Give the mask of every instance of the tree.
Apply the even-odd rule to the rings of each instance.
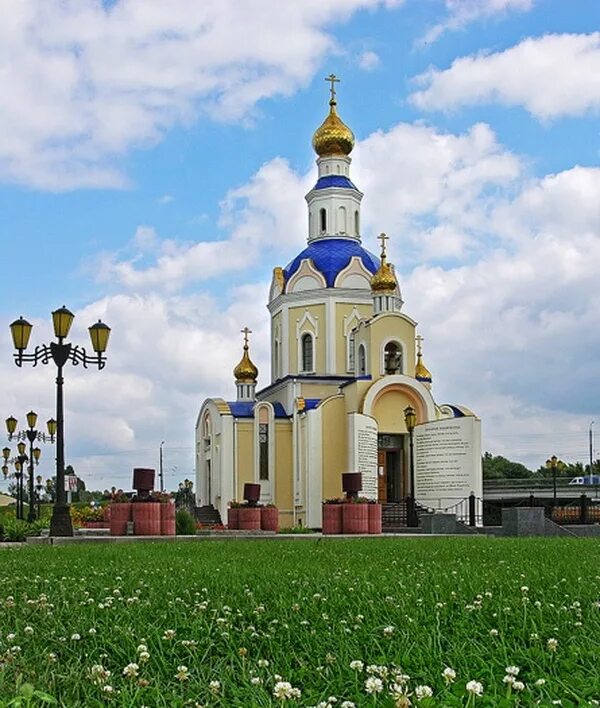
[[[485,452],[482,458],[483,479],[507,479],[528,478],[534,475],[532,471],[520,463],[511,461],[502,456],[493,456],[490,452]]]

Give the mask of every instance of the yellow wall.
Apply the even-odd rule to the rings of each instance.
[[[325,308],[325,304],[317,304],[291,308],[289,310],[289,330],[288,334],[289,338],[288,344],[289,350],[290,372],[299,372],[297,330],[297,324],[303,320],[306,311],[308,311],[311,317],[316,320],[318,317],[318,335],[315,339],[315,372],[320,373],[325,372],[326,356],[325,345],[327,329],[326,325]],[[307,331],[314,333],[312,326],[307,322]]]
[[[280,517],[284,513],[289,512],[290,516],[293,505],[293,468],[292,423],[289,421],[276,421],[275,426],[275,503],[280,510]],[[283,518],[280,518],[280,523],[283,527],[292,525],[291,521],[288,523],[283,523]]]
[[[377,420],[379,433],[384,433],[395,434],[406,433],[403,410],[406,406],[411,404],[411,400],[402,392],[397,390],[392,390],[382,394],[377,400],[373,408],[372,415]]]
[[[336,303],[335,308],[335,312],[336,324],[335,328],[336,348],[336,375],[347,375],[346,340],[344,330],[344,318],[350,316],[355,307],[358,312],[360,317],[371,317],[373,313],[372,303],[362,304]]]
[[[368,380],[360,380],[346,386],[341,390],[345,398],[346,413],[357,412],[361,411],[364,398],[367,392],[372,385],[372,381]]]
[[[236,495],[237,500],[243,500],[244,483],[253,483],[255,479],[254,468],[253,433],[253,420],[237,420],[237,457],[236,462],[238,473],[238,481]]]
[[[373,380],[381,377],[382,348],[383,343],[395,338],[402,344],[404,356],[403,369],[404,374],[414,377],[415,373],[416,354],[415,347],[415,323],[395,313],[390,315],[383,314],[376,317],[369,323],[370,337],[369,365]]]
[[[322,436],[323,484],[323,490],[322,494],[324,499],[342,496],[341,474],[347,471],[347,420],[345,402],[343,396],[337,396],[326,401],[321,404],[323,437]]]

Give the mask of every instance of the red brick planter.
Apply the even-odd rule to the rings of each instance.
[[[160,517],[161,535],[166,536],[174,536],[176,533],[176,518],[175,503],[172,501],[160,504]]]
[[[111,503],[110,508],[110,536],[117,536],[126,535],[127,529],[127,523],[132,520],[132,502],[126,502],[122,503]]]
[[[132,513],[134,525],[134,535],[161,535],[161,504],[157,502],[134,502],[132,505]]]
[[[239,527],[239,512],[240,510],[238,506],[234,508],[228,508],[227,513],[227,528],[231,530],[237,530]]]
[[[273,507],[262,507],[260,511],[261,513],[261,529],[265,531],[272,531],[277,532],[279,529],[279,512],[277,508]]]
[[[322,504],[322,533],[329,535],[342,533],[342,504]]]
[[[356,503],[342,504],[342,525],[344,534],[369,534],[369,517],[368,504]]]
[[[368,510],[368,534],[382,534],[382,504],[367,504]]]
[[[104,529],[109,528],[109,523],[105,521],[83,521],[83,528],[98,529]]]
[[[258,507],[239,508],[239,530],[261,530],[261,509]]]

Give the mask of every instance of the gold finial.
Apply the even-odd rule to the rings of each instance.
[[[432,380],[432,375],[423,363],[422,360],[422,343],[424,339],[419,333],[415,338],[417,345],[417,361],[415,369],[415,378],[421,382],[427,384],[431,384]]]
[[[258,375],[258,369],[250,359],[248,352],[249,348],[248,343],[248,335],[253,332],[247,327],[241,330],[244,336],[243,355],[239,363],[233,370],[234,377],[237,383],[255,383]]]
[[[331,96],[330,101],[330,105],[336,104],[335,95],[336,97],[335,83],[339,83],[340,79],[336,77],[337,76],[332,73],[327,77],[323,80],[330,82],[330,92]]]
[[[352,132],[343,122],[338,115],[336,109],[337,102],[336,98],[335,83],[339,83],[340,79],[333,73],[324,79],[330,83],[330,110],[329,114],[321,125],[314,134],[312,144],[316,152],[320,157],[347,156],[352,150],[354,146],[354,136]]]
[[[377,238],[380,240],[381,244],[381,256],[382,260],[386,258],[386,249],[385,242],[390,239],[389,238],[386,234],[382,232]]]
[[[397,286],[397,282],[394,274],[392,265],[386,261],[386,254],[385,241],[390,239],[385,233],[381,233],[378,238],[381,242],[381,263],[379,268],[371,279],[371,290],[376,293],[385,292],[390,293],[395,291]]]

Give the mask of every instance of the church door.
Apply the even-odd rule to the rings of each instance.
[[[380,449],[378,452],[378,503],[387,503],[387,479],[385,465],[386,460],[385,458],[386,454],[385,451]]]
[[[399,502],[403,499],[404,491],[403,436],[399,435],[387,435],[383,434],[378,436],[378,499],[379,503],[394,502]]]

